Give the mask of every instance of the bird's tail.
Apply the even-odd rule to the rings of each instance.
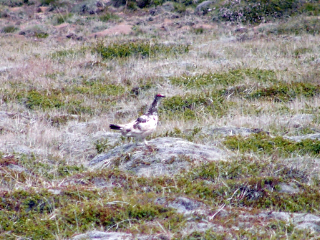
[[[110,129],[119,130],[121,129],[121,127],[117,125],[111,124],[109,125]]]

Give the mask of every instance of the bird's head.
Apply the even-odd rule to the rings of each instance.
[[[155,97],[156,98],[164,98],[165,96],[160,94],[156,94]]]

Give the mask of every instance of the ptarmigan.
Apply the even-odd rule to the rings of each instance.
[[[120,130],[123,136],[128,137],[134,137],[136,140],[141,141],[142,141],[142,139],[147,146],[147,141],[144,139],[148,136],[156,129],[158,121],[158,116],[157,112],[159,103],[161,99],[161,98],[166,97],[157,93],[147,113],[141,116],[137,119],[136,120],[126,124],[120,125],[118,125],[110,124],[110,129],[119,130]]]

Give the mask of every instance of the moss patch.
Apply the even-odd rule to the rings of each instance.
[[[201,112],[198,111],[200,108],[208,114],[223,115],[228,108],[228,104],[225,103],[224,97],[217,92],[207,92],[209,93],[197,94],[187,94],[183,96],[179,96],[179,95],[163,99],[162,109],[160,110],[160,114],[164,114],[171,118],[178,117],[185,120],[190,120],[202,117],[201,116]]]
[[[152,43],[148,41],[130,41],[132,42],[117,43],[117,42],[106,45],[102,43],[97,44],[97,45],[94,49],[94,51],[100,54],[104,59],[123,58],[127,57],[132,56],[143,58],[148,57],[154,57],[163,55],[165,56],[170,55],[174,55],[186,53],[190,50],[188,45],[183,45],[175,44],[167,45],[160,43]]]
[[[215,86],[221,86],[225,87],[227,86],[231,86],[235,84],[240,83],[247,79],[250,79],[256,82],[277,82],[277,78],[275,72],[271,70],[251,69],[239,69],[233,70],[228,72],[203,74],[195,76],[186,76],[171,78],[171,84],[183,86],[189,88],[207,88],[208,85]]]
[[[227,137],[224,143],[229,149],[233,150],[237,150],[241,152],[253,152],[261,154],[272,154],[277,153],[283,156],[290,156],[293,154],[300,155],[304,155],[306,154],[316,156],[320,155],[320,141],[316,140],[306,139],[299,142],[295,142],[287,140],[280,136],[273,138],[268,135],[264,133],[259,133],[257,134],[253,134],[248,137],[244,137],[238,136]]]
[[[312,84],[310,83],[295,82],[287,84],[285,83],[280,83],[269,87],[258,89],[254,91],[247,96],[247,98],[252,99],[256,99],[263,98],[267,100],[280,101],[289,101],[294,99],[297,97],[312,97],[316,96],[320,94],[320,85]]]

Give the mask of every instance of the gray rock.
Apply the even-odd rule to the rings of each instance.
[[[200,222],[190,221],[192,222],[187,222],[186,225],[185,230],[185,234],[189,234],[193,232],[204,232],[210,229],[212,229],[216,232],[222,231],[224,230],[223,227],[217,225],[210,222]]]
[[[223,150],[213,147],[194,143],[178,138],[163,137],[151,140],[148,147],[143,145],[129,144],[117,147],[110,151],[96,156],[89,162],[88,166],[92,169],[117,166],[122,170],[130,171],[139,176],[143,175],[146,176],[155,176],[175,174],[184,169],[188,170],[192,163],[198,163],[208,161],[225,160],[228,158],[228,154]]]
[[[306,229],[318,232],[320,232],[320,226],[316,224],[307,222],[306,223],[298,224],[295,228],[300,230],[304,230]]]
[[[178,197],[176,200],[170,203],[169,204],[168,206],[177,210],[178,213],[189,213],[190,211],[198,209],[201,205],[202,204],[198,202],[184,197]]]
[[[22,172],[27,172],[27,170],[25,168],[18,165],[13,164],[9,164],[8,167],[9,168],[14,171],[21,173]]]
[[[310,134],[299,136],[285,136],[284,138],[294,141],[299,142],[303,140],[309,139],[314,140],[319,140],[320,138],[320,133],[315,133],[317,134]]]
[[[320,217],[312,214],[297,213],[293,215],[295,216],[294,217],[293,222],[296,223],[300,223],[298,224],[305,222],[312,222],[317,224],[320,225]]]
[[[273,219],[289,222],[291,220],[291,216],[290,213],[282,212],[263,212],[258,214],[258,217],[262,217],[268,219]]]
[[[247,136],[254,133],[259,133],[264,131],[261,129],[253,129],[241,127],[221,127],[215,128],[217,127],[211,128],[213,127],[209,127],[207,128],[203,128],[201,131],[202,134],[211,135],[219,134],[225,136],[229,136],[238,135]]]
[[[320,217],[312,214],[297,213],[277,212],[272,212],[266,213],[268,212],[263,212],[259,214],[258,213],[258,217],[262,217],[268,219],[274,219],[288,222],[292,222],[298,229],[309,229],[315,231],[320,232]]]
[[[301,229],[309,229],[315,231],[320,232],[320,217],[312,214],[303,214],[295,213],[293,219],[293,224],[296,225],[296,228]]]
[[[76,5],[75,6],[71,11],[75,13],[77,13],[81,15],[86,14],[96,14],[103,11],[105,8],[105,4],[102,2],[104,1],[96,0],[88,0]]]
[[[300,191],[298,187],[297,188],[296,184],[292,183],[286,184],[288,183],[281,183],[278,185],[280,188],[279,193],[287,193],[292,194],[299,193]]]
[[[78,235],[72,238],[72,240],[89,240],[87,239],[94,240],[92,239],[99,240],[128,240],[133,239],[133,238],[132,234],[123,233],[119,232],[108,232],[96,231],[92,231],[90,232],[86,232],[88,233]]]
[[[48,189],[48,193],[49,192],[55,195],[59,195],[62,191],[59,189]]]
[[[173,11],[174,10],[174,6],[172,2],[165,2],[162,6],[162,8],[166,11]]]
[[[9,71],[10,70],[15,68],[12,66],[0,66],[0,73],[3,73]]]

